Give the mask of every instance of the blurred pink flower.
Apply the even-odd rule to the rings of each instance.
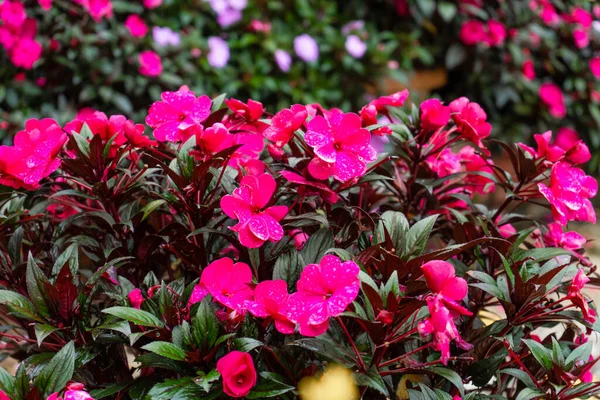
[[[474,45],[478,43],[483,42],[486,38],[486,31],[484,23],[480,21],[476,20],[468,20],[463,23],[460,29],[459,36],[462,42],[467,45]]]
[[[598,79],[600,79],[600,57],[594,57],[590,60],[589,65],[590,69],[593,75]]]
[[[218,69],[223,68],[227,65],[230,57],[230,52],[229,47],[226,41],[219,37],[209,37],[208,42],[209,52],[207,56],[208,63],[213,67]]]
[[[103,17],[110,18],[113,16],[113,11],[112,4],[110,0],[75,0],[75,2],[79,4],[90,13],[95,22],[99,22]]]
[[[535,66],[532,60],[526,60],[523,64],[523,74],[528,80],[532,80],[536,78],[535,70]]]
[[[128,16],[125,22],[125,26],[133,37],[143,37],[148,33],[148,28],[145,22],[138,14],[133,14]]]
[[[163,0],[144,0],[143,3],[146,8],[150,9],[158,7],[161,5],[162,5]]]
[[[301,58],[304,62],[316,62],[319,57],[319,48],[317,43],[310,35],[306,34],[302,34],[294,39],[294,50],[297,56]]]
[[[288,72],[290,69],[292,61],[291,55],[286,51],[281,49],[277,49],[274,54],[275,61],[282,72]]]
[[[159,76],[162,72],[163,68],[161,59],[159,55],[153,51],[147,50],[139,54],[138,60],[140,65],[139,71],[142,75],[150,77],[155,77]]]
[[[564,101],[563,95],[561,90],[556,84],[552,83],[545,83],[541,85],[539,93],[542,102],[548,106],[551,115],[557,118],[561,118],[565,117],[566,113],[566,107]]]
[[[576,47],[581,49],[584,48],[588,47],[590,42],[590,36],[588,31],[581,28],[578,28],[573,31],[573,37]]]
[[[15,66],[27,69],[31,69],[36,61],[41,57],[42,47],[40,43],[32,39],[26,38],[22,38],[16,42],[11,50],[10,57],[12,62]]]
[[[354,35],[350,35],[346,37],[345,47],[348,53],[353,57],[357,59],[362,58],[367,50],[367,46],[358,36]]]

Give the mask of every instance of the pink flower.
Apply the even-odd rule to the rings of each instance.
[[[361,109],[360,114],[362,122],[362,126],[366,127],[380,123],[377,118],[378,114],[382,114],[390,120],[392,119],[389,115],[388,107],[402,107],[409,94],[408,90],[402,90],[402,91],[386,96],[382,96],[372,101]],[[391,129],[386,126],[385,126],[372,130],[372,134],[379,136],[384,136],[392,133]]]
[[[270,126],[265,129],[263,133],[264,137],[273,142],[278,147],[283,147],[290,140],[296,130],[297,131],[304,123],[308,114],[305,106],[296,104],[287,109],[284,109],[278,112],[272,117]]]
[[[162,142],[167,141],[172,142],[185,141],[194,133],[194,129],[203,129],[201,123],[207,119],[211,112],[212,102],[208,96],[204,95],[197,98],[194,93],[185,87],[181,87],[177,92],[163,92],[161,96],[162,101],[154,102],[150,109],[145,123],[154,129],[154,136],[157,140]]]
[[[236,115],[240,117],[244,120],[250,122],[256,122],[262,117],[264,112],[264,108],[263,104],[257,101],[250,99],[245,103],[239,100],[231,98],[233,99],[226,99],[225,102],[228,108]]]
[[[474,148],[470,146],[465,146],[458,153],[465,167],[466,172],[484,172],[488,174],[493,174],[493,171],[492,167],[493,163],[491,159],[487,159],[476,153]],[[468,173],[464,179],[464,183],[467,189],[482,194],[486,194],[494,192],[495,188],[494,181],[487,177],[481,175]]]
[[[501,22],[493,20],[489,20],[487,28],[488,28],[487,37],[485,41],[490,47],[498,46],[504,43],[507,35],[506,27]]]
[[[213,67],[219,69],[224,68],[228,63],[230,56],[230,51],[228,43],[223,39],[219,37],[209,37],[208,42],[209,52],[207,56],[208,63]]]
[[[550,202],[553,217],[560,225],[565,226],[568,221],[587,221],[592,223],[596,223],[596,215],[592,204],[589,199],[594,197],[597,193],[598,189],[598,182],[592,177],[587,175],[580,169],[572,166],[565,162],[558,162],[552,167],[549,187],[542,183],[538,184],[539,192]]]
[[[535,68],[534,64],[532,60],[528,60],[523,63],[523,67],[522,72],[523,70],[523,75],[529,80],[534,80],[536,76],[535,72]]]
[[[296,229],[291,231],[289,235],[293,238],[294,245],[297,250],[301,250],[304,246],[306,242],[309,238],[309,235],[308,235],[299,229]]]
[[[598,79],[600,79],[600,57],[594,57],[590,60],[589,65],[589,67],[593,75]]]
[[[287,72],[290,70],[292,61],[291,55],[286,51],[281,49],[277,49],[274,53],[274,58],[279,68],[282,72]]]
[[[4,391],[0,390],[0,400],[12,400],[8,396]]]
[[[16,42],[11,50],[10,55],[11,61],[15,66],[27,69],[31,69],[36,61],[40,58],[42,51],[42,45],[33,39],[26,38],[22,38]]]
[[[590,42],[590,37],[588,31],[580,28],[573,30],[573,37],[576,47],[580,49],[588,47]]]
[[[329,318],[334,317],[344,312],[349,304],[354,301],[360,289],[360,282],[358,275],[360,270],[357,264],[352,261],[341,262],[338,257],[331,255],[325,255],[319,264],[310,264],[304,269],[297,284],[297,292],[291,295],[288,300],[285,313],[289,320],[300,325],[300,333],[305,336],[319,336],[328,329]]]
[[[590,280],[585,274],[584,269],[579,269],[567,291],[567,295],[566,298],[570,300],[576,307],[580,308],[583,315],[585,321],[593,324],[596,319],[596,312],[588,306],[588,302],[585,298],[581,291]]]
[[[54,393],[47,398],[47,400],[94,400],[89,394],[89,393],[84,390],[84,385],[80,383],[72,382],[67,384],[67,389],[65,393],[63,398],[58,397],[58,393]]]
[[[153,146],[157,146],[157,142],[154,140],[152,140],[144,134],[145,129],[144,125],[140,124],[135,124],[129,120],[124,123],[123,129],[124,135],[127,141],[133,146],[139,148],[144,148]]]
[[[231,230],[238,232],[240,243],[248,248],[257,248],[263,245],[265,241],[270,240],[274,242],[283,239],[284,232],[279,222],[288,212],[287,206],[275,206],[269,207],[262,211],[270,201],[276,189],[275,179],[267,173],[257,176],[246,176],[242,178],[240,187],[234,190],[233,194],[224,196],[220,202],[223,212],[231,218],[240,221]]]
[[[552,132],[548,131],[542,134],[533,135],[538,147],[537,152],[528,151],[535,157],[539,159],[543,158],[552,163],[565,159],[574,164],[581,164],[585,163],[591,159],[591,155],[587,146],[579,139],[579,135],[573,130],[569,128],[561,128],[558,133],[555,142],[552,142]],[[524,145],[520,144],[525,149]]]
[[[452,101],[449,106],[452,113],[452,118],[456,125],[461,135],[466,139],[474,143],[481,148],[485,147],[481,140],[489,136],[492,129],[491,123],[486,122],[487,116],[485,112],[478,103],[470,102],[465,96]]]
[[[353,57],[357,59],[362,58],[367,50],[367,46],[358,36],[354,35],[350,35],[346,37],[345,47],[348,53]]]
[[[424,264],[421,268],[425,277],[428,288],[435,293],[439,295],[446,306],[459,313],[465,315],[471,315],[473,314],[457,303],[466,297],[468,290],[467,282],[463,278],[457,277],[454,266],[448,262],[444,261],[433,260]]]
[[[26,122],[25,130],[18,132],[14,139],[14,146],[0,146],[0,184],[10,186],[16,189],[25,188],[30,190],[38,187],[40,180],[48,176],[60,166],[61,160],[57,157],[68,137],[53,119],[31,119]]]
[[[196,284],[193,289],[189,299],[188,302],[188,307],[201,301],[209,294],[209,291],[201,284]]]
[[[557,223],[548,224],[548,231],[546,235],[544,235],[544,242],[546,246],[553,247],[563,248],[567,250],[577,250],[582,248],[588,242],[583,236],[576,232],[563,232],[563,228]]]
[[[94,20],[94,21],[98,22],[104,17],[111,18],[113,14],[112,4],[110,0],[75,0],[75,2],[79,4],[88,11]]]
[[[239,314],[245,313],[246,307],[246,302],[252,299],[252,290],[249,286],[252,280],[252,272],[249,266],[244,263],[234,263],[232,259],[228,258],[222,258],[211,262],[202,272],[200,283],[213,297],[215,301],[228,308],[235,311]]]
[[[419,322],[418,327],[419,334],[424,337],[431,335],[433,336],[434,349],[441,352],[441,361],[446,365],[450,356],[450,342],[454,340],[457,346],[465,350],[470,350],[473,346],[462,339],[453,319],[456,315],[450,310],[444,306],[441,296],[431,296],[426,299],[430,315],[428,318],[423,321]]]
[[[256,317],[263,318],[271,317],[274,321],[276,329],[281,333],[286,334],[293,334],[295,329],[295,324],[288,319],[282,312],[284,310],[285,304],[289,296],[287,289],[287,283],[282,280],[275,280],[271,281],[264,281],[258,284],[254,290],[254,301],[247,302],[247,307],[249,312]]]
[[[139,71],[142,75],[150,77],[154,77],[159,76],[162,72],[163,68],[161,59],[159,55],[153,51],[147,50],[139,54],[138,59],[140,66]]]
[[[319,48],[317,43],[310,35],[306,34],[298,35],[294,40],[294,51],[303,61],[311,63],[317,61],[319,57]]]
[[[148,33],[148,28],[145,22],[140,16],[136,14],[131,14],[133,15],[128,16],[125,22],[125,26],[133,37],[143,37]]]
[[[461,172],[462,170],[461,158],[460,155],[453,153],[450,148],[444,148],[443,150],[435,155],[427,157],[425,161],[427,165],[437,176],[441,178],[452,174]]]
[[[500,235],[504,238],[509,238],[517,233],[517,232],[513,225],[508,223],[502,225],[498,228]]]
[[[14,27],[20,27],[25,21],[27,16],[24,5],[19,1],[5,0],[0,6],[0,20],[5,24]]]
[[[578,24],[584,28],[589,29],[592,25],[593,21],[593,17],[591,13],[580,7],[574,7],[571,12],[570,18],[570,22]]]
[[[144,0],[144,2],[143,3],[146,8],[150,9],[158,7],[161,5],[162,5],[163,0]]]
[[[233,138],[226,126],[221,123],[217,123],[206,129],[196,129],[196,145],[200,150],[200,156],[212,155],[233,145]]]
[[[382,96],[372,101],[368,104],[375,106],[378,113],[387,114],[387,107],[402,107],[409,95],[409,91],[407,89],[386,96]]]
[[[368,130],[364,129],[360,118],[357,114],[336,112],[327,117],[317,116],[308,123],[308,130],[304,137],[307,144],[313,148],[316,156],[311,161],[308,167],[311,175],[317,179],[325,180],[332,176],[339,181],[344,182],[354,178],[361,177],[366,171],[366,164],[377,159],[377,154],[370,144],[371,135]]]
[[[552,83],[545,83],[541,85],[539,94],[541,99],[548,107],[551,115],[557,118],[561,118],[565,117],[566,113],[566,107],[564,101],[563,95],[560,88],[556,85]]]
[[[434,131],[447,125],[451,115],[451,109],[448,107],[443,105],[439,99],[429,99],[420,104],[421,118],[421,127],[425,130]]]
[[[65,219],[71,216],[78,214],[79,210],[69,205],[58,204],[49,204],[46,209],[48,213],[54,216],[59,219]]]
[[[237,398],[245,396],[249,394],[251,389],[256,385],[257,375],[251,356],[247,353],[236,351],[232,351],[218,360],[216,367],[217,371],[221,374],[223,381],[223,390],[226,395]]]
[[[137,288],[133,290],[128,294],[128,298],[130,303],[133,308],[140,309],[141,306],[144,300],[144,298],[140,289],[138,288]]]
[[[459,36],[462,42],[467,45],[474,45],[481,42],[485,40],[486,34],[485,26],[482,21],[472,20],[468,20],[463,23],[460,29]]]

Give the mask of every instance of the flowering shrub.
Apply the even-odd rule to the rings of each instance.
[[[195,91],[216,95],[222,90],[241,98],[260,98],[270,111],[295,103],[319,102],[328,106],[357,107],[362,101],[366,90],[372,91],[380,74],[386,70],[390,55],[399,47],[399,41],[388,32],[378,30],[375,24],[358,20],[350,8],[329,1],[273,0],[265,2],[199,0],[193,2],[181,0],[150,1],[112,0],[43,1],[3,0],[0,7],[0,53],[2,59],[0,101],[0,137],[15,134],[28,118],[50,116],[62,123],[72,119],[80,109],[88,107],[112,114],[124,114],[139,121],[143,118],[148,97],[156,101],[164,90],[175,90],[185,82]],[[408,52],[411,41],[404,40],[402,45],[407,65],[418,56]]]
[[[481,103],[498,132],[521,138],[524,132],[565,129],[568,134],[579,135],[589,143],[596,154],[600,148],[600,59],[598,53],[600,46],[600,6],[594,2],[579,0],[486,1],[474,0],[454,2],[427,0],[396,1],[406,5],[404,20],[414,21],[413,28],[421,36],[420,41],[436,57],[436,64],[445,66],[449,69],[448,85],[439,91],[443,98],[449,100],[462,94]],[[600,169],[600,157],[594,157],[587,168],[597,173]],[[394,12],[391,4],[387,12]]]
[[[155,141],[145,135],[145,127],[117,114],[83,113],[62,128],[53,120],[29,120],[13,145],[0,147],[0,179],[14,189],[3,192],[0,231],[0,292],[2,352],[21,361],[15,377],[0,369],[0,399],[141,399],[247,397],[253,398],[309,396],[348,378],[356,388],[343,389],[348,396],[413,398],[476,399],[483,393],[498,399],[580,399],[600,392],[600,384],[592,382],[590,370],[596,362],[589,337],[597,329],[595,308],[582,291],[598,282],[594,267],[585,255],[586,238],[566,228],[570,221],[596,221],[589,200],[597,194],[597,182],[579,168],[589,152],[584,143],[556,152],[547,134],[538,136],[539,149],[500,143],[513,167],[508,172],[493,164],[486,149],[490,127],[479,105],[461,97],[448,105],[433,99],[405,111],[406,91],[374,100],[355,113],[298,103],[271,116],[260,102],[199,95],[185,87],[164,94],[150,108],[146,122],[154,131]],[[487,208],[482,196],[499,189],[507,193],[502,205]],[[531,205],[549,209],[548,218],[535,220],[523,209]],[[331,363],[338,364],[319,379],[312,377]]]

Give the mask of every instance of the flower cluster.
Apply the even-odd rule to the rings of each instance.
[[[27,69],[31,69],[35,63],[42,55],[42,45],[36,40],[37,28],[37,24],[35,19],[27,17],[26,10],[23,4],[18,0],[4,0],[0,6],[0,43],[7,53],[12,63],[17,67]]]
[[[271,115],[260,101],[200,95],[185,86],[176,91],[166,91],[149,107],[145,126],[123,116],[85,109],[63,127],[52,119],[30,120],[11,146],[0,146],[0,177],[5,193],[0,200],[0,262],[0,312],[12,329],[0,331],[0,350],[22,362],[14,377],[1,371],[0,399],[92,400],[109,394],[134,398],[141,390],[148,399],[213,397],[290,398],[333,390],[337,376],[345,381],[348,398],[406,397],[414,391],[459,399],[485,392],[501,400],[514,399],[522,387],[563,400],[600,393],[600,384],[591,382],[590,370],[597,361],[587,341],[598,315],[585,290],[596,285],[595,266],[586,256],[587,238],[563,227],[571,221],[596,221],[591,199],[597,194],[597,183],[580,168],[591,157],[588,147],[570,129],[535,136],[538,147],[502,144],[511,170],[492,160],[489,139],[492,128],[481,105],[462,96],[449,103],[430,98],[406,113],[407,90],[373,99],[355,113],[311,103],[290,105]],[[552,209],[546,223],[515,210],[531,203]],[[537,328],[563,326],[563,334],[540,339]],[[507,192],[501,203],[485,195],[502,190]],[[501,309],[500,318],[490,321],[488,315]],[[475,389],[464,387],[463,381],[472,381]]]

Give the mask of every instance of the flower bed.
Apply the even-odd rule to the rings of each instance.
[[[0,397],[14,399],[96,398],[139,399],[247,397],[309,398],[319,385],[351,381],[347,396],[452,399],[477,399],[483,393],[497,399],[582,398],[600,392],[600,384],[592,382],[590,370],[596,362],[589,337],[597,327],[595,307],[582,295],[583,288],[597,285],[596,269],[585,256],[586,238],[566,228],[570,221],[597,221],[590,200],[597,194],[597,182],[579,168],[591,155],[581,140],[567,149],[551,145],[549,135],[536,136],[537,148],[499,143],[513,167],[508,172],[492,164],[487,147],[491,127],[479,105],[462,97],[446,105],[433,98],[411,108],[404,107],[407,91],[375,99],[356,113],[297,103],[270,116],[260,102],[199,96],[184,86],[175,92],[166,92],[149,109],[146,121],[155,139],[145,136],[145,126],[118,115],[83,113],[62,128],[53,119],[30,120],[16,136],[14,146],[0,146],[0,182],[15,189],[3,193],[0,232],[0,302],[2,309],[4,351],[21,361],[15,378],[0,371]],[[552,217],[538,222],[518,212],[525,203],[548,208]],[[481,202],[496,189],[507,193],[500,207],[489,209]],[[499,308],[503,315],[494,322],[484,316]],[[320,380],[311,378],[333,363]],[[126,354],[136,357],[131,369]]]

